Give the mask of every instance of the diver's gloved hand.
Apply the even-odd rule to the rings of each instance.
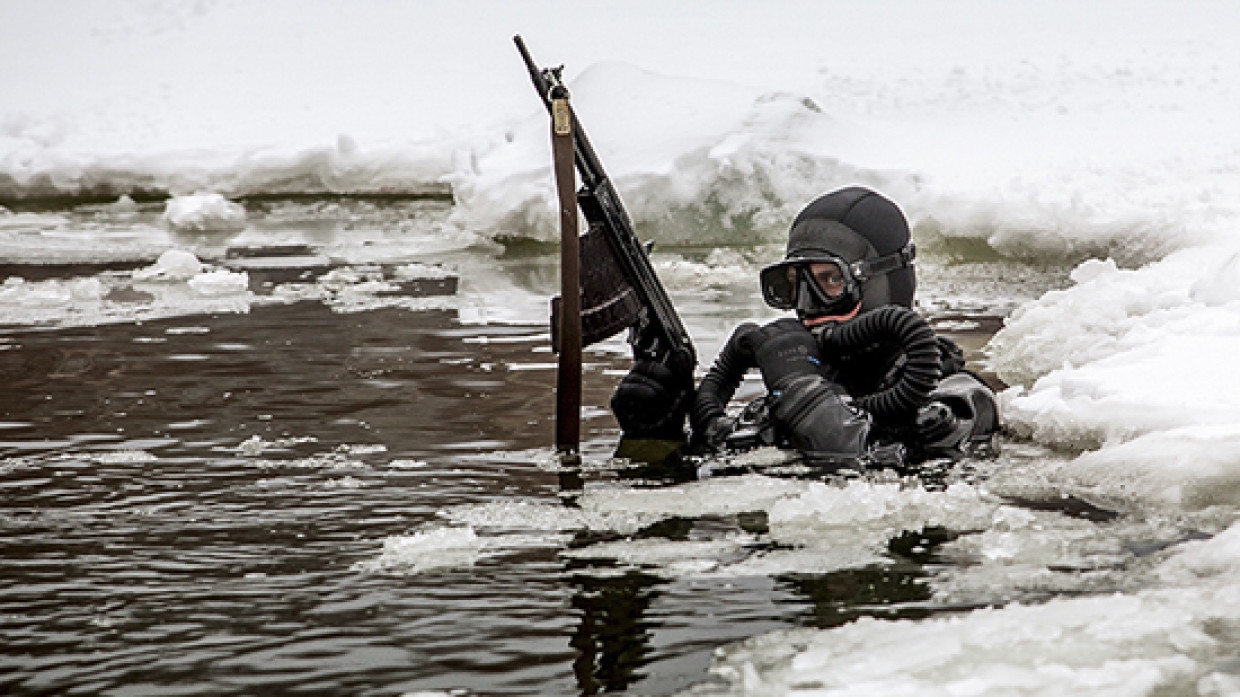
[[[967,456],[989,456],[995,452],[994,438],[1000,426],[997,401],[992,390],[973,374],[963,371],[944,378],[931,395],[932,401],[920,409],[911,425],[912,437],[909,444],[918,458],[947,457],[954,459]]]
[[[647,360],[638,361],[617,387],[611,398],[611,408],[626,437],[669,440],[683,440],[685,419],[692,399],[692,376],[679,375],[661,363]]]
[[[699,432],[694,434],[694,445],[712,452],[718,452],[724,449],[728,438],[734,431],[736,427],[736,420],[727,416],[718,416],[713,419]]]
[[[794,376],[787,381],[773,403],[771,415],[782,440],[812,459],[840,462],[853,461],[865,455],[872,423],[869,414],[852,406],[847,394],[843,387],[815,374]]]
[[[819,375],[821,363],[817,340],[801,322],[792,318],[783,318],[761,327],[754,327],[743,339],[754,357],[755,362],[760,369],[768,391],[775,391],[791,378],[801,375]]]
[[[965,369],[966,361],[962,350],[954,341],[942,336],[936,337],[940,355],[940,374],[945,377],[960,372]]]
[[[918,410],[913,425],[913,433],[919,443],[933,443],[949,436],[956,430],[958,420],[950,408],[942,402],[935,400]]]

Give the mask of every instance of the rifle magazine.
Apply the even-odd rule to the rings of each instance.
[[[580,239],[580,267],[583,347],[593,344],[614,336],[637,322],[643,307],[640,299],[617,262],[602,225],[592,225]],[[551,302],[551,330],[553,351],[559,352],[559,320],[561,300],[557,295]]]

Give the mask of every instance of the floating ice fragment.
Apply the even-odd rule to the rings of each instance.
[[[94,454],[91,458],[94,462],[101,464],[120,464],[141,463],[157,461],[158,459],[155,455],[141,450],[119,450]]]
[[[188,281],[188,285],[199,294],[210,296],[224,295],[247,292],[249,285],[249,277],[247,272],[232,272],[225,269],[219,269],[214,271],[199,274]]]
[[[0,303],[9,308],[19,307],[27,309],[77,307],[75,303],[85,302],[92,303],[100,301],[104,295],[103,284],[97,278],[83,278],[64,281],[54,279],[36,282],[26,282],[22,277],[8,277],[0,288]]]
[[[561,505],[544,504],[520,501],[498,501],[489,503],[459,506],[440,512],[441,516],[458,523],[474,527],[509,531],[516,530],[557,531],[586,530],[602,530],[613,531],[623,534],[632,534],[643,527],[659,520],[663,516],[637,511],[586,511]]]
[[[99,300],[104,296],[103,283],[97,278],[83,278],[70,281],[71,294],[75,300]]]
[[[454,277],[454,274],[442,266],[415,262],[397,267],[393,271],[393,276],[399,280],[436,280]]]
[[[190,279],[203,271],[203,264],[194,254],[188,251],[179,249],[171,249],[164,252],[153,266],[134,270],[131,275],[135,281],[184,281]]]
[[[771,507],[769,520],[772,531],[779,539],[812,539],[825,534],[836,535],[838,539],[871,539],[884,542],[891,533],[907,530],[918,530],[927,526],[939,526],[957,529],[981,528],[988,523],[997,503],[975,487],[957,483],[942,491],[933,491],[920,487],[905,487],[892,483],[875,484],[861,481],[851,481],[842,487],[816,482],[809,484],[801,495],[779,501]]]
[[[666,567],[675,575],[703,573],[713,570],[719,565],[719,558],[739,554],[744,544],[755,542],[751,536],[732,536],[723,539],[711,540],[678,540],[656,539],[622,540],[600,543],[581,548],[564,550],[562,556],[579,559],[611,559],[630,565]]]
[[[201,326],[184,326],[180,327],[170,327],[165,329],[165,333],[171,335],[194,335],[209,334],[211,331],[209,327]]]
[[[199,193],[194,195],[175,197],[168,200],[163,218],[174,229],[205,232],[242,230],[245,226],[247,211],[239,204],[229,201],[217,193]]]
[[[385,540],[383,551],[378,558],[355,563],[351,568],[356,571],[402,574],[416,574],[431,570],[472,565],[478,558],[482,544],[472,528],[466,527],[436,528],[411,535],[390,537]]]
[[[116,201],[106,206],[107,210],[113,213],[131,213],[137,211],[138,207],[133,198],[126,194],[122,194]]]
[[[702,574],[717,577],[774,576],[785,574],[827,574],[846,569],[857,569],[869,566],[887,565],[893,563],[891,557],[871,547],[835,544],[833,540],[825,540],[801,547],[760,551],[738,561],[721,565]]]
[[[337,450],[342,453],[357,455],[373,454],[386,452],[387,448],[382,444],[350,444],[346,443],[338,446]]]
[[[264,440],[258,435],[254,435],[244,441],[239,445],[238,450],[242,455],[252,457],[260,455],[266,446]]]
[[[721,649],[713,672],[732,684],[728,693],[787,694],[810,684],[823,694],[944,695],[983,694],[1059,695],[1226,694],[1235,681],[1223,666],[1234,651],[1234,630],[1240,617],[1240,596],[1233,581],[1240,566],[1240,526],[1235,525],[1210,540],[1186,543],[1153,573],[1162,584],[1130,594],[1058,598],[1036,606],[1016,604],[919,621],[864,619],[826,631],[792,630],[759,636]]]
[[[324,485],[327,489],[357,489],[365,486],[363,481],[348,475],[340,478],[327,480]]]
[[[590,515],[615,514],[643,514],[663,517],[680,516],[722,515],[769,509],[778,501],[801,493],[806,486],[800,482],[756,475],[713,479],[672,488],[656,489],[635,489],[619,487],[587,491],[579,500],[580,509]]]

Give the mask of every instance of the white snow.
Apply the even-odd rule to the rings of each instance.
[[[1063,291],[1055,291],[1018,309],[991,343],[992,364],[1003,378],[1018,386],[1004,393],[1003,416],[1016,432],[1049,444],[1095,450],[1056,470],[1055,476],[1111,498],[1136,497],[1157,503],[1193,508],[1240,502],[1240,458],[1235,458],[1236,427],[1240,422],[1240,371],[1234,361],[1240,350],[1240,284],[1234,284],[1240,247],[1229,243],[1183,250],[1138,269],[1120,269],[1110,262],[1086,261],[1073,274],[1076,285]]]
[[[1228,96],[1238,77],[1231,32],[1238,10],[1230,4],[1104,1],[1082,8],[1065,0],[1041,0],[1003,9],[983,2],[913,3],[894,0],[859,5],[788,0],[770,6],[685,4],[673,12],[650,0],[585,11],[565,1],[534,5],[487,0],[465,8],[374,1],[361,8],[274,0],[256,3],[181,3],[114,0],[65,11],[61,3],[20,3],[0,34],[6,64],[27,66],[1,77],[0,193],[16,195],[137,188],[230,195],[279,191],[424,191],[454,186],[460,223],[496,234],[548,237],[551,206],[545,120],[509,38],[523,31],[537,60],[566,66],[575,102],[641,228],[665,240],[712,241],[774,237],[805,199],[833,185],[861,180],[886,189],[907,208],[928,240],[969,236],[1008,254],[1075,258],[1107,251],[1131,263],[1230,232],[1237,213],[1240,102]],[[713,222],[716,240],[702,239],[704,222]]]

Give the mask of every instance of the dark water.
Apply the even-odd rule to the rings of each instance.
[[[0,335],[0,631],[0,690],[8,694],[157,695],[196,694],[317,694],[392,695],[421,690],[461,688],[465,694],[593,694],[626,690],[662,695],[704,679],[713,647],[782,626],[839,624],[866,607],[905,601],[919,568],[912,563],[813,578],[670,580],[632,568],[597,574],[603,562],[565,559],[552,547],[530,548],[462,567],[412,576],[355,571],[353,564],[376,557],[385,538],[424,528],[446,506],[508,498],[556,502],[581,479],[546,466],[553,429],[552,382],[541,327],[464,327],[451,312],[370,311],[341,315],[313,301],[229,314],[76,329],[9,328]],[[587,366],[585,403],[603,408],[615,379],[602,370],[626,367],[595,358]],[[616,439],[615,423],[605,415],[585,422],[586,456],[603,460]],[[696,526],[762,525],[735,519],[667,521],[638,535],[683,539]],[[268,446],[258,455],[241,447],[256,435]]]

